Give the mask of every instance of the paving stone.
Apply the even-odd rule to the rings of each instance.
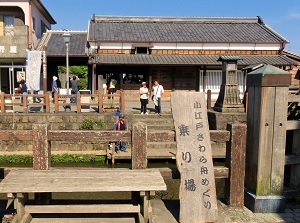
[[[283,220],[287,223],[300,223],[298,221],[293,218],[289,217],[284,217]]]

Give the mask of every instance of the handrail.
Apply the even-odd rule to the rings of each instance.
[[[55,93],[53,98],[51,101],[51,97],[50,93],[40,94],[8,94],[0,93],[0,110],[2,114],[8,111],[7,107],[12,106],[21,106],[25,114],[30,106],[39,106],[44,107],[44,113],[50,113],[52,107],[52,111],[56,113],[60,111],[59,109],[62,105],[65,109],[67,107],[76,106],[77,110],[77,114],[81,112],[81,106],[91,106],[93,105],[97,107],[99,113],[104,111],[105,107],[106,106],[110,105],[120,109],[121,111],[125,111],[125,96],[123,91],[120,91],[120,93],[111,95],[112,94],[80,94],[79,91],[76,95],[72,94],[61,94]],[[33,103],[29,99],[34,97],[38,97],[42,99],[42,103]],[[83,97],[88,97],[92,99],[90,102],[82,102]],[[67,98],[71,99],[72,98],[76,98],[76,103],[67,102]]]

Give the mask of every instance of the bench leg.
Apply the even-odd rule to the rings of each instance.
[[[21,193],[17,193],[16,197],[14,201],[14,205],[16,209],[17,213],[17,222],[21,222],[21,220],[23,217],[25,212],[24,207],[24,195]]]
[[[24,215],[20,222],[21,223],[30,223],[32,220],[32,215],[28,213]]]
[[[142,200],[141,207],[141,212],[143,216],[144,220],[144,223],[148,223],[149,219],[149,215],[150,199],[150,192],[148,191],[146,192],[140,192],[141,200]]]

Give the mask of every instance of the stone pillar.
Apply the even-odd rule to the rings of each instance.
[[[223,112],[244,112],[244,109],[240,99],[240,94],[238,86],[237,73],[237,62],[238,60],[242,60],[242,58],[238,56],[232,56],[229,55],[225,56],[221,56],[218,60],[218,61],[222,61],[222,82],[221,87],[217,101],[215,104],[214,110],[216,111]]]
[[[282,195],[284,176],[285,154],[286,131],[287,119],[288,91],[291,79],[290,73],[270,65],[265,65],[254,71],[247,74],[247,86],[249,97],[247,120],[247,137],[246,160],[245,185],[245,205],[254,212],[262,213],[275,212],[282,212],[285,208],[285,199]]]

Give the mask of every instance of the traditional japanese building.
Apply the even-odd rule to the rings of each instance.
[[[108,80],[112,78],[119,80],[117,87],[128,92],[138,89],[140,80],[151,82],[158,79],[168,92],[176,90],[201,91],[208,89],[218,93],[221,81],[221,63],[217,59],[222,55],[239,55],[243,60],[238,61],[238,70],[249,65],[264,63],[274,65],[290,71],[295,63],[282,52],[289,41],[264,23],[261,17],[248,18],[198,17],[167,17],[101,16],[94,15],[89,23],[87,40],[89,49],[89,63],[93,68],[94,89],[96,87],[97,75],[101,75]],[[239,71],[239,82],[241,91],[243,84],[243,73]]]
[[[229,18],[219,17],[151,17],[129,16],[99,16],[93,15],[89,23],[87,32],[71,31],[70,50],[70,65],[89,65],[89,88],[95,93],[98,89],[98,78],[101,74],[108,83],[111,78],[118,80],[117,89],[124,89],[128,96],[132,94],[137,95],[141,80],[150,83],[157,79],[164,87],[167,95],[172,91],[180,90],[195,91],[203,91],[209,89],[216,93],[214,97],[216,98],[221,84],[222,64],[218,59],[222,55],[237,55],[242,59],[238,61],[238,69],[239,89],[243,92],[244,74],[242,68],[257,64],[270,64],[289,71],[297,64],[289,57],[283,54],[286,45],[289,41],[283,37],[263,22],[262,17],[244,18],[233,17]],[[57,65],[65,65],[65,45],[63,41],[63,31],[48,31],[42,39],[38,47],[41,51],[45,46],[47,58],[48,86],[53,75],[57,75]]]

